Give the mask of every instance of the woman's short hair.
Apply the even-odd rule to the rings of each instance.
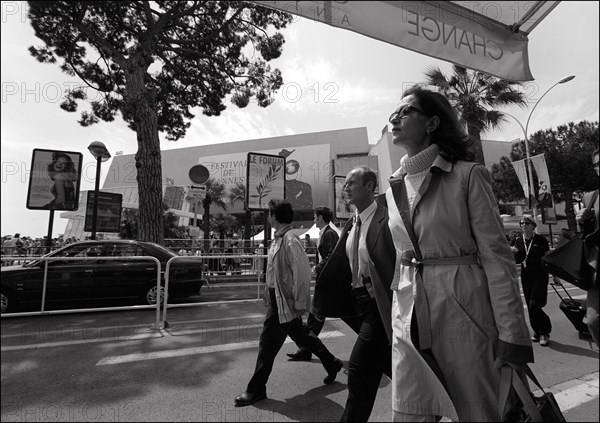
[[[431,134],[432,142],[438,145],[442,157],[453,163],[459,160],[473,161],[475,157],[472,138],[465,132],[464,127],[461,123],[454,108],[443,94],[423,87],[418,85],[414,85],[403,92],[403,98],[409,95],[413,95],[418,101],[420,108],[430,117],[437,116],[440,121],[438,126]]]
[[[286,200],[271,199],[268,204],[269,210],[270,215],[274,217],[278,222],[284,224],[288,224],[292,222],[294,215],[294,211],[290,202]]]

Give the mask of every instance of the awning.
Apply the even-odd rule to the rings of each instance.
[[[258,4],[304,17],[336,27],[352,31],[407,49],[468,68],[481,71],[511,81],[528,81],[534,79],[530,71],[528,56],[528,34],[558,5],[559,1],[504,1],[500,2],[486,1],[339,1],[253,1]]]
[[[251,237],[252,241],[257,241],[255,242],[264,241],[265,231],[264,233],[264,230]],[[272,228],[271,229],[271,238],[269,239],[273,239],[274,237],[275,230]]]
[[[305,232],[300,235],[301,240],[306,236],[304,235],[309,234],[310,238],[313,239],[318,239],[320,234],[320,229],[315,225],[317,224],[313,224],[313,225],[309,230]],[[337,232],[338,236],[341,235],[341,230],[333,224],[334,223],[330,221],[329,226]]]

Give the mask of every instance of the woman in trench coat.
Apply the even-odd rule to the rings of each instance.
[[[402,147],[408,152],[400,161],[400,168],[392,175],[386,197],[389,213],[389,223],[396,250],[396,267],[392,285],[393,295],[392,314],[393,336],[393,416],[395,421],[434,421],[438,415],[461,421],[500,421],[504,411],[499,409],[500,367],[506,363],[518,367],[533,360],[533,352],[520,296],[515,263],[506,238],[487,170],[484,166],[473,162],[468,139],[447,99],[441,94],[414,86],[406,91],[399,107],[390,117],[394,145]]]

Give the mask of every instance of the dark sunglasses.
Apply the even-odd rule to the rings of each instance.
[[[410,105],[406,105],[401,107],[390,115],[389,120],[390,124],[394,119],[398,118],[402,119],[408,116],[410,113],[415,112],[424,116],[427,116],[427,113],[421,109],[415,106]]]

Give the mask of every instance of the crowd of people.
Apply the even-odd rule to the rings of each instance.
[[[13,256],[33,256],[46,254],[47,246],[47,236],[34,238],[27,236],[23,236],[19,233],[12,235],[5,235],[1,237],[2,248],[1,246],[2,255]],[[50,248],[55,249],[79,240],[75,237],[57,237],[51,239]]]

